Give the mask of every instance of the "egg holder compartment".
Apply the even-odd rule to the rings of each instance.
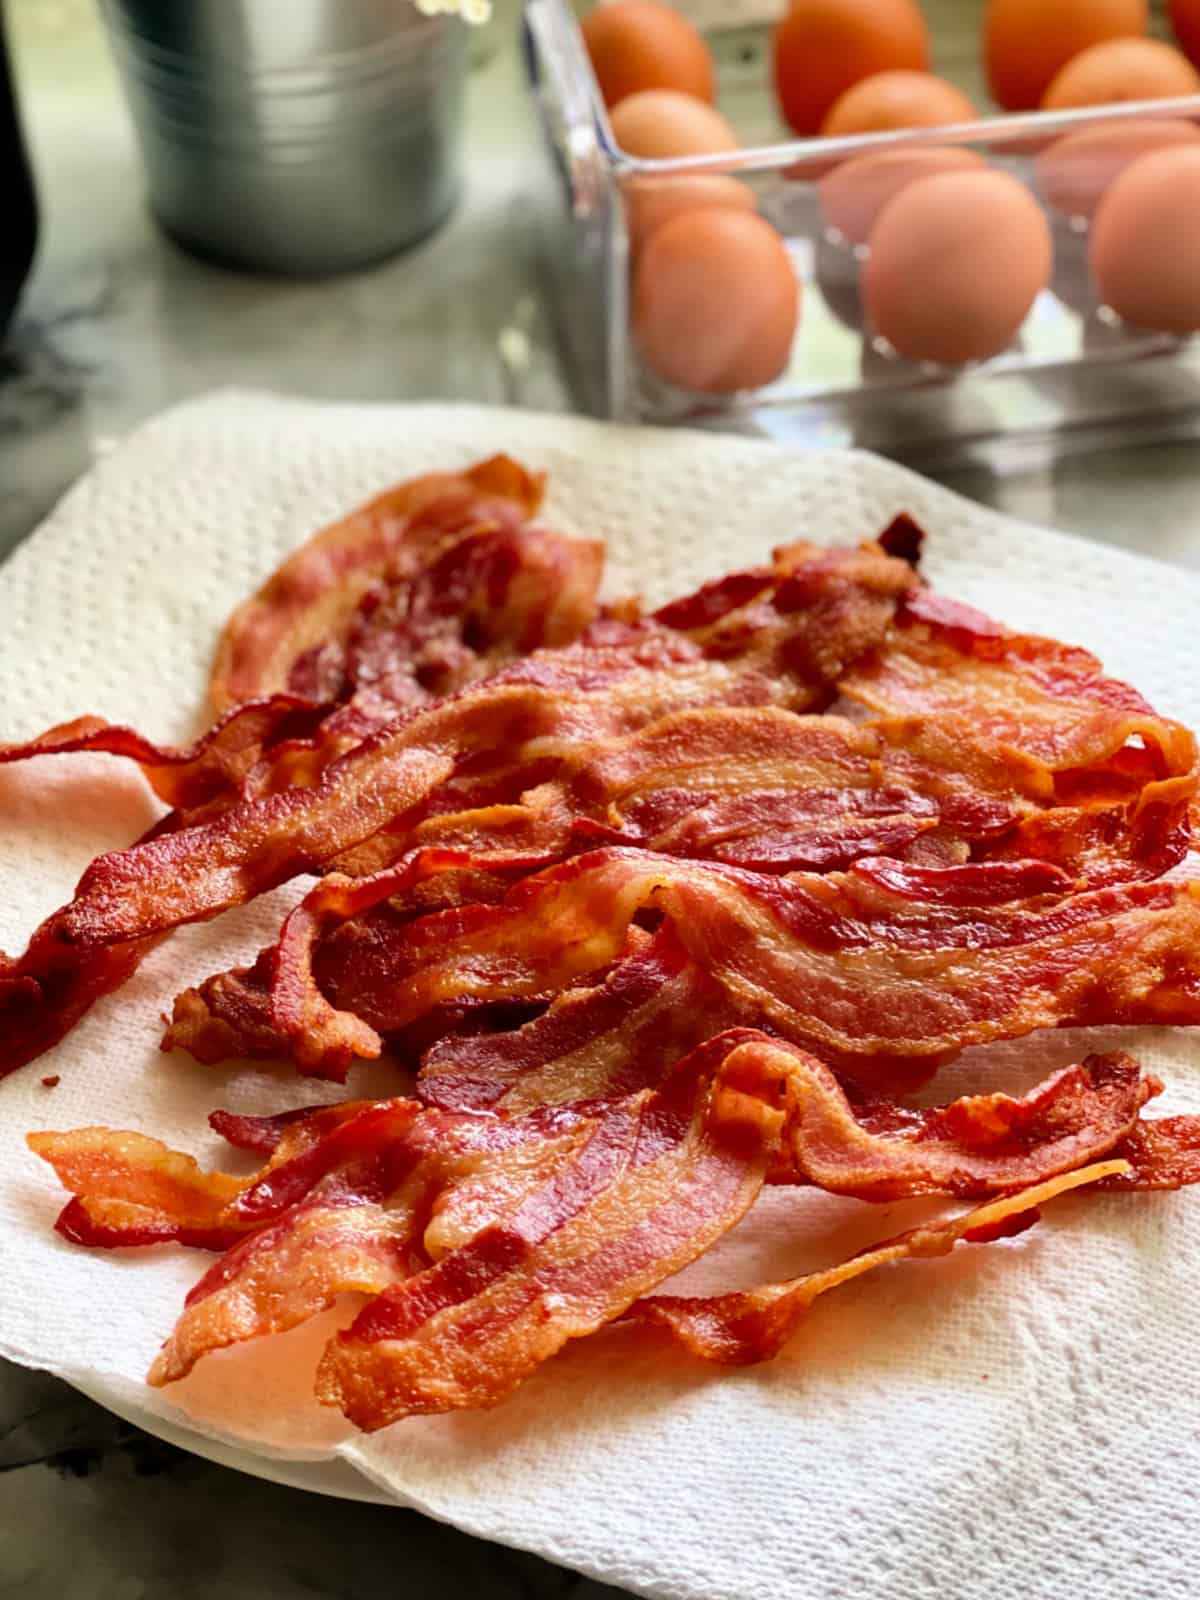
[[[541,258],[561,350],[576,400],[593,415],[622,421],[683,422],[813,445],[866,447],[932,470],[977,464],[1012,473],[1112,442],[1200,436],[1200,340],[1133,328],[1099,303],[1087,269],[1087,225],[1044,206],[1054,236],[1055,268],[1051,286],[1038,297],[1012,346],[988,361],[949,369],[899,358],[867,325],[859,293],[863,252],[844,243],[822,218],[816,183],[834,164],[868,152],[938,145],[966,146],[1024,183],[1039,202],[1034,153],[1065,133],[1150,116],[1200,120],[1200,97],[1064,112],[993,116],[955,127],[836,139],[796,139],[780,122],[770,81],[770,28],[763,24],[709,33],[717,70],[718,104],[746,145],[736,153],[663,161],[629,157],[616,145],[575,17],[566,0],[526,0],[523,46],[530,87],[540,118],[546,167],[533,191]],[[662,383],[640,360],[630,330],[630,247],[625,196],[639,178],[733,173],[753,190],[758,211],[779,230],[801,283],[803,308],[788,364],[779,378],[763,389],[723,397],[693,393]],[[933,69],[986,104],[979,46],[985,0],[924,0],[933,44]],[[1159,6],[1152,31],[1164,33]]]

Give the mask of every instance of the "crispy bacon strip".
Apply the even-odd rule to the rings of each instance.
[[[597,1112],[585,1141],[510,1215],[485,1227],[423,1272],[375,1297],[328,1347],[318,1372],[317,1395],[369,1431],[404,1416],[497,1404],[567,1340],[590,1333],[624,1311],[645,1290],[688,1263],[745,1214],[762,1184],[783,1122],[782,1084],[742,1066],[735,1054],[699,1083],[683,1073],[662,1091],[607,1103]]]
[[[628,1093],[658,1084],[672,1064],[712,1036],[748,1018],[690,957],[671,925],[664,925],[645,948],[622,960],[597,984],[571,989],[554,1000],[543,1013],[516,1029],[438,1038],[424,1055],[419,1091],[426,1102],[453,1108],[495,1109],[521,1115],[541,1105],[585,1103],[600,1097]]]
[[[1112,1151],[1136,1132],[1141,1107],[1162,1089],[1158,1079],[1143,1077],[1138,1063],[1123,1053],[1092,1057],[1055,1073],[1022,1098],[1000,1093],[968,1096],[932,1110],[907,1111],[890,1104],[854,1110],[830,1070],[810,1056],[789,1051],[796,1107],[789,1124],[790,1145],[775,1181],[809,1182],[827,1190],[882,1202],[937,1192],[968,1198],[1007,1191],[1089,1163]],[[1131,1168],[1131,1187],[1140,1186]]]
[[[0,951],[0,1079],[30,1061],[57,1043],[100,997],[122,987],[158,941],[156,935],[88,950],[64,946],[57,936],[56,913],[39,925],[21,958],[9,958]],[[146,844],[179,826],[181,812],[169,812],[143,836]]]
[[[501,906],[473,906],[403,922],[380,917],[333,937],[313,969],[333,1006],[362,1020],[381,1037],[399,1032],[440,1006],[541,1000],[618,961],[630,922],[644,909],[662,912],[689,957],[728,998],[730,1023],[763,1024],[865,1080],[893,1070],[916,1079],[964,1047],[1049,1026],[1200,1022],[1200,974],[1194,954],[1200,929],[1200,893],[1190,887],[1150,884],[1062,897],[1063,876],[1045,863],[987,863],[935,869],[884,861],[858,863],[849,873],[779,879],[631,850],[607,850],[583,857],[518,884]],[[433,1078],[454,1074],[458,1043],[449,1040],[426,1064],[424,1091],[440,1098],[448,1091]],[[479,1058],[488,1046],[466,1041],[465,1077],[476,1085],[488,1075]],[[345,1057],[329,1062],[336,1075]]]
[[[343,924],[314,949],[312,904],[273,970],[283,1000],[266,1027],[260,997],[271,990],[273,954],[263,963],[258,1017],[267,1051],[297,1050],[304,1070],[339,1078],[355,1054],[371,1059],[392,1038],[444,1007],[541,1002],[622,960],[621,945],[636,914],[660,911],[694,974],[680,975],[683,1028],[691,1011],[702,1026],[762,1025],[832,1061],[864,1083],[894,1071],[911,1084],[966,1046],[1055,1026],[1200,1022],[1200,974],[1194,954],[1200,929],[1200,894],[1194,888],[1150,883],[1065,897],[1066,879],[1051,864],[990,862],[936,869],[884,860],[858,862],[849,873],[779,879],[631,850],[606,850],[524,880],[497,906],[469,906],[412,920],[393,916],[386,905]],[[640,969],[679,959],[664,943],[612,976],[587,1007],[607,1020],[584,1040],[571,1030],[593,1024],[582,994],[571,994],[515,1034],[444,1039],[430,1050],[422,1071],[422,1093],[440,1104],[525,1103],[526,1094],[559,1099],[606,1093],[611,1071],[627,1082],[646,1070],[627,1045],[654,1022],[655,1007],[642,1010]],[[209,1028],[224,1030],[217,1042],[243,1048],[232,1009],[214,989],[183,997],[168,1042],[193,1048]],[[351,891],[360,904],[398,881],[391,876]],[[335,902],[345,892],[336,881],[313,896]],[[301,1034],[317,1016],[321,1025],[306,1046]],[[720,1001],[698,1008],[700,990]]]
[[[885,715],[967,713],[998,743],[1011,743],[1062,770],[1089,765],[1090,748],[1097,739],[1111,744],[1113,723],[1125,730],[1125,744],[1109,775],[1114,782],[1192,777],[1194,786],[1196,743],[1189,729],[1158,715],[1134,688],[1104,676],[1101,663],[1087,651],[1042,637],[1014,633],[968,606],[914,587],[894,611],[895,624],[884,644],[857,659],[838,682],[842,693]]]
[[[214,674],[214,700],[224,714],[201,740],[177,748],[157,746],[130,729],[83,717],[20,745],[0,746],[0,762],[89,749],[138,761],[158,795],[177,810],[171,819],[132,848],[152,862],[164,836],[212,822],[239,799],[269,801],[280,788],[315,784],[330,761],[400,710],[477,678],[539,645],[559,645],[575,637],[592,617],[604,551],[597,542],[572,540],[527,524],[541,497],[542,483],[506,458],[496,458],[463,475],[441,475],[406,485],[309,545],[230,623]],[[119,986],[136,966],[156,930],[139,926],[121,936],[122,951],[85,953],[67,948],[62,936],[69,912],[44,924],[21,959],[0,956],[0,1015],[7,1023],[0,1076],[56,1042],[98,996]],[[306,629],[330,621],[337,612],[346,626],[319,649],[255,699],[253,649],[272,634],[275,667],[289,646],[300,647]],[[343,574],[337,591],[318,592],[335,568]]]
[[[1105,1189],[1130,1190],[1173,1190],[1200,1182],[1200,1115],[1178,1115],[1138,1122],[1113,1150],[1127,1165],[1128,1171],[1108,1177],[1100,1186]]]
[[[137,761],[158,796],[173,807],[137,843],[146,849],[190,822],[220,813],[233,796],[250,786],[267,750],[305,734],[319,721],[320,709],[289,695],[236,708],[193,744],[176,747],[154,745],[132,730],[85,717],[61,726],[25,744],[0,746],[0,763],[23,760],[37,755],[89,751],[110,753]],[[153,934],[104,947],[74,948],[60,940],[58,914],[52,914],[35,932],[21,958],[0,955],[0,1078],[57,1044],[98,998],[123,986],[158,939]]]
[[[74,1197],[57,1221],[58,1231],[75,1243],[98,1247],[132,1246],[174,1241],[222,1251],[263,1222],[264,1195],[279,1207],[304,1194],[340,1157],[345,1141],[331,1143],[331,1136],[373,1104],[347,1102],[330,1107],[305,1110],[277,1127],[266,1165],[251,1179],[201,1171],[194,1158],[171,1150],[159,1140],[137,1133],[90,1127],[66,1133],[33,1133],[26,1138],[31,1149],[48,1162]]]
[[[323,1205],[390,1201],[410,1182],[414,1162],[436,1160],[438,1254],[462,1236],[462,1215],[485,1211],[495,1161],[573,1137],[618,1095],[573,1108],[539,1110],[518,1118],[444,1112],[410,1100],[344,1102],[256,1119],[214,1113],[213,1124],[239,1144],[265,1155],[263,1167],[249,1177],[203,1172],[193,1160],[140,1133],[94,1128],[28,1135],[30,1148],[49,1163],[73,1197],[59,1219],[58,1230],[74,1243],[103,1248],[175,1241],[221,1251],[319,1196]],[[914,1111],[883,1101],[854,1107],[830,1070],[802,1051],[744,1028],[716,1035],[676,1064],[668,1077],[692,1085],[724,1068],[774,1078],[786,1090],[785,1119],[768,1178],[773,1184],[806,1185],[878,1202],[931,1194],[978,1198],[1042,1180],[1116,1150],[1129,1166],[1117,1186],[1131,1189],[1176,1188],[1195,1181],[1200,1141],[1200,1117],[1139,1121],[1141,1107],[1162,1088],[1127,1055],[1095,1056],[1053,1074],[1020,1100],[1001,1094],[967,1096],[943,1106]],[[467,1178],[478,1185],[468,1204],[450,1196]]]
[[[1157,874],[1174,852],[1141,810],[1135,830],[1098,824],[1096,811],[1056,806],[1056,773],[1048,763],[987,749],[966,717],[906,718],[862,726],[833,716],[800,716],[775,708],[710,708],[676,713],[635,732],[580,748],[551,737],[532,741],[538,753],[560,766],[560,775],[528,791],[518,803],[432,815],[408,832],[380,834],[362,850],[341,858],[354,871],[398,856],[400,868],[347,896],[333,877],[320,886],[285,930],[280,946],[251,970],[222,975],[181,996],[165,1048],[183,1047],[207,1061],[233,1054],[292,1055],[300,1066],[339,1076],[353,1054],[377,1054],[378,1042],[347,1020],[347,1039],[340,1040],[311,969],[309,946],[332,926],[385,898],[409,908],[501,899],[508,882],[602,840],[770,871],[838,869],[879,851],[949,864],[991,854],[1016,858],[1016,841],[1091,886]],[[1116,746],[1099,744],[1092,755],[1101,768],[1119,751],[1125,734],[1115,730]],[[1068,887],[1049,874],[1041,888]]]
[[[396,703],[449,690],[488,670],[488,646],[499,637],[512,655],[539,645],[568,643],[590,619],[604,554],[601,543],[549,538],[535,551],[512,549],[511,534],[525,533],[543,498],[544,478],[500,454],[459,473],[435,473],[404,482],[368,502],[300,547],[230,619],[222,635],[210,679],[210,699],[219,711],[265,693],[288,690],[327,702],[348,700],[356,689],[375,694],[387,678]]]
[[[85,716],[51,729],[32,740],[17,744],[0,744],[0,765],[41,755],[98,752],[124,757],[137,763],[161,800],[178,809],[195,813],[217,800],[239,791],[261,759],[264,750],[275,743],[307,737],[314,731],[327,709],[294,695],[281,694],[237,706],[225,714],[203,735],[189,745],[158,746],[130,728]]]
[[[709,1361],[729,1365],[753,1364],[776,1356],[816,1299],[827,1291],[885,1265],[908,1258],[921,1259],[948,1254],[959,1242],[986,1243],[1018,1234],[1039,1220],[1039,1208],[1064,1192],[1124,1176],[1125,1162],[1113,1159],[1059,1176],[1032,1188],[990,1202],[956,1218],[919,1227],[869,1249],[832,1268],[803,1277],[750,1290],[710,1297],[652,1296],[636,1302],[623,1321],[664,1331],[692,1354]]]
[[[58,935],[69,944],[113,943],[216,914],[300,873],[317,869],[385,828],[400,832],[451,774],[482,762],[486,804],[517,797],[531,782],[529,740],[610,737],[692,704],[782,703],[797,706],[827,703],[834,690],[820,663],[865,647],[867,636],[879,637],[912,569],[871,546],[860,552],[831,552],[774,581],[760,609],[779,596],[796,609],[779,611],[775,630],[745,622],[740,633],[742,656],[731,655],[738,640],[694,640],[661,624],[600,624],[577,647],[537,653],[463,695],[401,719],[332,762],[316,785],[245,800],[213,823],[176,832],[170,840],[99,857],[82,879],[74,901],[59,914]],[[788,640],[806,640],[826,590],[838,598],[831,618],[845,629],[840,645],[833,636],[789,654]],[[479,804],[480,773],[472,769],[471,803]],[[853,610],[851,595],[862,594],[865,614]],[[793,598],[790,588],[802,578],[801,593]]]
[[[136,760],[159,797],[173,807],[137,843],[144,848],[202,817],[220,814],[232,797],[252,785],[265,752],[309,732],[319,721],[321,710],[289,695],[236,708],[193,744],[176,747],[154,745],[132,730],[85,717],[61,726],[25,744],[0,746],[0,764],[44,754],[96,751]],[[25,1064],[56,1044],[100,997],[122,987],[157,941],[153,934],[104,947],[81,948],[65,945],[59,936],[59,915],[51,914],[35,932],[21,958],[0,955],[0,1078]]]
[[[920,540],[893,537],[894,523],[878,540],[853,549],[800,542],[774,550],[772,565],[719,579],[653,613],[656,622],[691,638],[713,659],[739,659],[770,678],[805,684],[819,692],[818,705],[828,705],[834,697],[831,687],[852,664],[886,638],[898,601],[914,587]]]
[[[228,1249],[196,1287],[150,1378],[156,1384],[182,1377],[207,1351],[295,1326],[350,1289],[375,1297],[323,1360],[317,1391],[367,1429],[409,1414],[497,1403],[554,1349],[622,1314],[670,1316],[672,1302],[634,1303],[743,1216],[763,1181],[810,1182],[876,1200],[923,1193],[987,1194],[1042,1180],[1130,1142],[1142,1103],[1158,1089],[1127,1057],[1100,1058],[1057,1074],[1026,1098],[971,1097],[935,1111],[905,1113],[888,1106],[853,1114],[832,1073],[803,1053],[744,1030],[713,1039],[683,1061],[662,1087],[576,1109],[512,1118],[443,1113],[406,1100],[350,1103],[277,1118],[226,1120],[229,1135],[269,1154],[261,1171],[247,1180],[199,1172],[194,1162],[143,1136],[96,1130],[30,1136],[30,1143],[75,1193],[58,1226],[72,1241],[107,1247],[174,1239]],[[705,1304],[708,1322],[748,1328],[745,1296]],[[1119,1160],[1089,1174],[1136,1185],[1140,1177]],[[1026,1215],[1039,1190],[1002,1203]],[[790,1285],[785,1317],[794,1320],[801,1298]]]
[[[923,839],[939,854],[958,860],[1011,832],[1050,783],[972,748],[970,725],[934,730],[914,721],[868,726],[832,716],[802,716],[776,708],[710,707],[672,714],[639,730],[588,744],[543,738],[537,751],[557,769],[555,776],[523,793],[518,802],[465,811],[438,809],[408,834],[388,833],[337,863],[357,876],[386,867],[416,848],[465,851],[503,873],[527,871],[604,840],[775,871],[843,867],[862,854],[901,853]]]
[[[1190,845],[1192,812],[1200,779],[1200,759],[1194,734],[1180,724],[1160,716],[1127,684],[1105,677],[1097,659],[1084,650],[1041,637],[1013,633],[972,608],[915,588],[896,609],[894,626],[882,647],[864,654],[840,679],[841,693],[884,715],[970,715],[982,739],[992,747],[1051,765],[1060,808],[1026,820],[1009,843],[1013,857],[1070,854],[1084,864],[1084,873],[1092,884],[1121,882],[1126,861],[1139,862],[1145,876],[1161,875],[1182,860]]]
[[[377,870],[413,847],[464,850],[519,870],[552,863],[585,842],[609,841],[771,871],[831,870],[868,854],[904,854],[917,847],[947,864],[983,855],[1050,860],[1090,887],[1161,875],[1187,848],[1186,810],[1144,797],[1161,786],[1113,770],[1125,757],[1125,725],[1109,725],[1088,751],[1088,764],[1060,774],[1051,763],[986,743],[966,715],[891,719],[865,726],[832,716],[798,716],[776,708],[711,708],[674,714],[635,732],[572,750],[542,744],[560,765],[556,777],[521,796],[520,804],[433,815],[406,836],[390,834],[341,866],[345,870]],[[1068,805],[1059,793],[1060,777],[1080,798]],[[1082,793],[1087,782],[1106,799],[1097,805]]]
[[[173,1151],[156,1139],[134,1132],[92,1127],[65,1133],[35,1133],[26,1137],[30,1148],[53,1166],[61,1182],[76,1194],[57,1219],[56,1230],[72,1243],[102,1248],[173,1241],[221,1251],[234,1244],[242,1231],[223,1222],[222,1215],[244,1186],[238,1179],[219,1173],[203,1173],[192,1157]]]
[[[333,1131],[290,1163],[276,1159],[236,1201],[243,1224],[248,1212],[257,1226],[211,1268],[189,1294],[183,1314],[156,1363],[150,1382],[167,1383],[184,1375],[208,1351],[296,1326],[349,1291],[377,1293],[430,1265],[432,1251],[447,1248],[520,1205],[586,1137],[589,1125],[578,1119],[524,1119],[521,1123],[429,1113],[410,1100],[356,1106]],[[471,1191],[481,1180],[486,1193],[486,1219],[476,1218],[480,1200]]]
[[[57,1043],[100,997],[120,987],[133,974],[153,941],[136,941],[85,952],[66,951],[36,934],[25,954],[18,961],[0,954],[0,1078],[33,1060]]]
[[[167,803],[191,812],[253,779],[251,793],[314,780],[326,763],[405,710],[449,693],[539,647],[569,644],[592,619],[603,558],[602,543],[570,539],[527,524],[541,497],[543,481],[501,456],[459,475],[436,474],[398,487],[308,543],[230,620],[210,685],[220,716],[213,728],[191,746],[159,747],[130,729],[85,716],[20,745],[0,745],[0,763],[40,754],[98,750],[134,759]],[[323,623],[331,627],[283,671],[280,660]],[[263,757],[269,746],[279,747],[264,768]]]

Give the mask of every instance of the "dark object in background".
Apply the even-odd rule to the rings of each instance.
[[[0,341],[7,329],[33,258],[37,236],[37,215],[34,191],[17,114],[15,94],[8,58],[2,13],[0,16]]]

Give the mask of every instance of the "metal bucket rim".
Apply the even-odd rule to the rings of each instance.
[[[430,46],[448,42],[467,25],[456,15],[441,13],[429,17],[409,6],[418,25],[407,27],[401,36],[391,36],[352,51],[326,53],[310,64],[253,68],[235,57],[208,52],[190,55],[159,45],[119,17],[110,3],[105,5],[114,41],[124,53],[145,63],[154,62],[162,74],[192,81],[209,81],[223,78],[253,86],[253,92],[278,94],[311,93],[313,88],[343,90],[360,79],[383,77],[396,67],[428,53]]]

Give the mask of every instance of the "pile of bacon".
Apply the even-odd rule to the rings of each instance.
[[[921,532],[904,516],[858,550],[799,544],[646,616],[633,604],[596,608],[603,549],[537,525],[542,481],[502,458],[402,485],[308,542],[228,622],[210,684],[218,721],[190,748],[160,749],[130,730],[83,717],[0,756],[103,750],[135,760],[170,811],[133,846],[98,858],[19,958],[0,958],[0,1071],[45,1051],[177,925],[214,916],[302,874],[319,879],[251,967],[217,974],[179,996],[163,1044],[209,1063],[256,1056],[340,1083],[353,1063],[389,1058],[413,1069],[412,1095],[254,1117],[214,1112],[212,1128],[262,1161],[252,1178],[208,1172],[144,1134],[95,1128],[30,1136],[72,1196],[57,1225],[73,1242],[103,1248],[177,1241],[221,1253],[193,1291],[149,1381],[177,1380],[209,1351],[293,1327],[352,1291],[365,1300],[320,1361],[316,1393],[361,1426],[499,1401],[566,1342],[616,1322],[726,1364],[772,1356],[818,1294],[881,1264],[1019,1233],[1062,1190],[1171,1188],[1200,1179],[1200,1117],[1142,1118],[1161,1085],[1126,1054],[1089,1055],[1018,1098],[999,1091],[914,1110],[903,1100],[962,1049],[1065,1025],[1200,1024],[1200,892],[1163,876],[1188,854],[1198,774],[1196,740],[1078,649],[1009,631],[925,588],[916,574]],[[818,1274],[702,1298],[652,1292],[739,1223],[765,1185],[809,1185],[874,1203],[927,1195],[976,1203]]]

